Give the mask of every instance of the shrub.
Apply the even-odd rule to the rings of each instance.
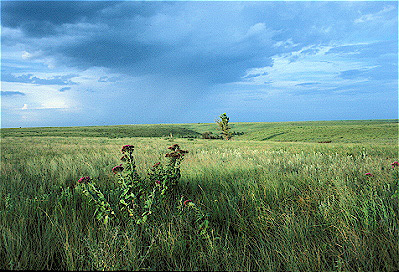
[[[202,133],[202,139],[223,139],[223,137],[218,135],[213,134],[212,132],[206,132]]]

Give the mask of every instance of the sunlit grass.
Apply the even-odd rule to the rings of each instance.
[[[398,188],[398,172],[389,165],[399,157],[396,144],[304,143],[285,143],[258,141],[238,141],[174,139],[181,147],[189,151],[182,164],[181,193],[195,197],[195,201],[209,214],[212,244],[201,240],[185,222],[166,215],[159,219],[159,228],[138,230],[124,225],[104,226],[93,217],[94,207],[83,197],[65,189],[72,186],[82,176],[98,177],[100,188],[113,187],[115,182],[111,169],[118,164],[122,145],[133,144],[139,173],[145,175],[149,167],[163,158],[164,150],[172,142],[165,138],[125,138],[121,139],[72,137],[6,137],[2,139],[0,198],[0,269],[135,270],[193,270],[340,271],[393,271],[399,269],[398,224],[398,199],[392,197]],[[374,177],[364,176],[369,171]]]

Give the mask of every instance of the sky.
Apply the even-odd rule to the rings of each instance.
[[[153,1],[48,1],[1,1],[1,127],[76,126],[175,123],[212,123],[221,113],[227,113],[231,122],[265,122],[331,120],[396,119],[398,115],[398,1],[244,1],[177,1],[173,2]]]

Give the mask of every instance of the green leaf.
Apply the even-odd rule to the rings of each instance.
[[[127,194],[130,188],[126,188],[123,192],[122,195],[123,195]]]
[[[147,211],[143,213],[142,214],[141,216],[143,217],[145,216],[150,212]]]
[[[135,198],[135,195],[132,193],[128,195],[123,198],[126,199],[126,200],[130,198]]]

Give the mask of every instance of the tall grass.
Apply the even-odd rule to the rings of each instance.
[[[99,177],[99,187],[106,189],[116,185],[111,169],[119,163],[121,145],[134,144],[138,170],[143,176],[150,166],[161,159],[170,141],[165,139],[139,138],[110,139],[106,138],[20,137],[7,137],[2,139],[0,198],[0,269],[113,270],[182,270],[351,271],[394,271],[399,269],[398,198],[392,197],[398,189],[398,169],[391,169],[390,163],[398,159],[397,145],[353,144],[281,143],[250,141],[193,140],[179,139],[173,141],[189,151],[182,164],[181,195],[189,196],[209,214],[211,241],[206,241],[198,237],[188,221],[167,214],[156,218],[158,227],[153,229],[111,224],[106,226],[96,221],[93,215],[94,207],[85,197],[74,192],[73,185],[82,176]],[[368,171],[375,176],[365,176]]]

